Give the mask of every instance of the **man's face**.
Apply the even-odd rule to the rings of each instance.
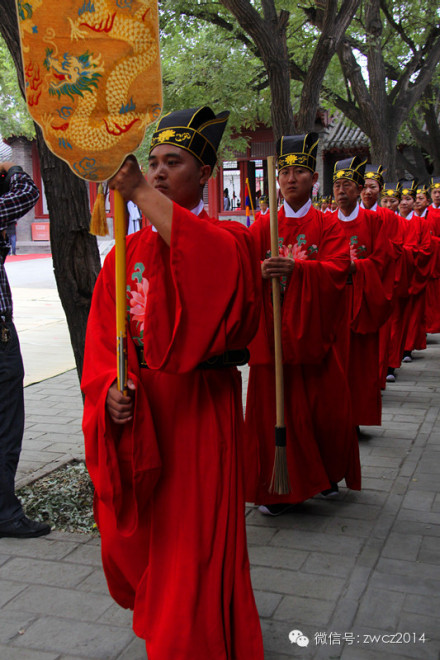
[[[175,146],[163,144],[154,148],[150,155],[147,176],[147,182],[170,199],[181,206],[190,210],[196,207],[201,198],[201,189],[208,179],[211,169],[209,165],[203,165],[191,154],[185,150]]]
[[[329,205],[328,202],[322,202],[321,205],[321,211],[323,211],[323,212],[327,209]]]
[[[333,186],[333,190],[336,203],[339,208],[345,215],[349,215],[355,209],[362,187],[362,186],[351,180],[342,178],[336,181]]]
[[[391,209],[393,211],[397,211],[399,206],[399,198],[398,198],[394,196],[385,196],[387,197],[382,197],[381,202],[381,206],[387,208]]]
[[[399,208],[402,213],[403,214],[407,215],[408,214],[413,210],[414,206],[414,198],[410,195],[402,195],[401,202],[400,200]]]
[[[281,169],[278,175],[278,180],[280,187],[281,193],[286,202],[296,211],[307,202],[311,195],[312,188],[318,177],[318,172],[313,173],[307,168],[296,166],[291,166]]]
[[[364,186],[361,193],[361,197],[365,208],[369,209],[373,207],[377,202],[379,198],[380,190],[379,184],[376,180],[372,179],[366,179]]]
[[[417,193],[415,203],[414,202],[414,207],[418,214],[422,214],[429,204],[429,202],[427,196],[423,193]]]
[[[390,198],[390,207],[392,211],[397,212],[399,208],[399,205],[400,201],[398,197],[394,197],[394,196]]]
[[[264,200],[259,200],[259,204],[260,210],[264,213],[267,209],[268,207],[268,203]]]
[[[431,197],[433,202],[436,206],[440,206],[440,188],[432,188],[431,193]]]

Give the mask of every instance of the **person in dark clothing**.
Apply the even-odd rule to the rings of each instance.
[[[21,504],[15,493],[15,477],[21,450],[24,427],[23,364],[18,337],[13,321],[13,308],[11,292],[4,266],[4,262],[9,248],[4,240],[8,249],[1,254],[0,259],[0,385],[2,393],[0,400],[0,537],[29,538],[41,536],[50,533],[50,525],[32,520],[26,517]],[[30,177],[18,166],[9,161],[0,163],[0,233],[4,231],[32,208],[39,198],[39,191]]]

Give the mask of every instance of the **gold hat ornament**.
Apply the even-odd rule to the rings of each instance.
[[[377,181],[380,187],[382,187],[384,183],[383,175],[385,171],[381,165],[367,164],[365,169],[365,173],[364,177],[366,181],[368,179]]]
[[[422,184],[424,185],[419,186],[416,191],[417,194],[425,194],[427,197],[429,194],[429,189],[427,185],[426,184]]]
[[[395,197],[399,200],[401,197],[401,186],[399,182],[392,182],[394,183],[385,182],[383,188],[381,192],[381,197]]]
[[[364,177],[366,160],[358,156],[357,156],[339,161],[335,164],[333,178],[333,183],[341,179],[346,179],[351,180],[360,185],[364,186]]]
[[[418,183],[416,179],[411,179],[413,180],[402,180],[399,182],[401,186],[401,195],[402,197],[408,195],[412,196],[415,199],[417,192]]]
[[[277,164],[278,172],[287,167],[294,166],[303,167],[314,173],[316,169],[316,159],[319,140],[318,134],[313,132],[306,134],[298,135],[282,136],[277,142],[276,148],[277,158]]]

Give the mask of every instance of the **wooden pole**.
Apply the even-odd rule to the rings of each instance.
[[[276,414],[275,437],[275,457],[271,482],[269,490],[278,494],[288,494],[291,489],[287,467],[286,444],[286,432],[284,414],[284,386],[281,329],[281,300],[280,281],[279,277],[272,277],[272,296],[274,325],[275,371]],[[271,257],[279,256],[278,218],[277,205],[275,157],[268,157],[267,162],[269,197],[270,219]]]
[[[117,361],[117,378],[118,388],[120,392],[127,394],[127,360],[126,337],[126,264],[125,241],[126,231],[125,208],[124,200],[119,192],[115,189],[114,196],[115,244],[115,284],[116,306]]]

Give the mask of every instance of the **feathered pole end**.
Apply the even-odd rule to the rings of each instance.
[[[286,427],[279,427],[275,426],[275,456],[271,480],[269,488],[269,492],[281,495],[289,494],[291,491],[291,485],[287,466],[286,443]]]

